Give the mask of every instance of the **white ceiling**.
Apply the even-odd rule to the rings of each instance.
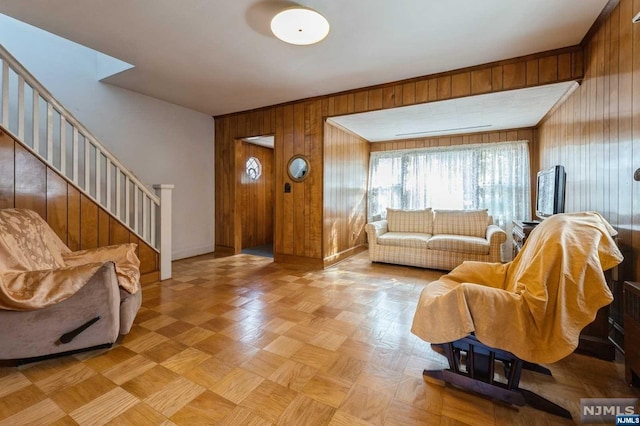
[[[134,0],[0,0],[0,12],[132,64],[134,68],[108,78],[107,82],[212,115],[217,115],[480,64],[578,44],[606,4],[608,0],[445,0],[347,0],[303,0],[299,2],[320,12],[331,22],[331,33],[322,43],[310,46],[286,45],[269,32],[270,18],[291,2],[276,0]]]
[[[577,82],[564,82],[554,84],[442,101],[378,111],[334,117],[328,119],[372,142],[395,140],[490,131],[536,126],[549,110],[566,94],[578,86]]]
[[[275,137],[273,136],[259,136],[255,137],[252,137],[243,139],[243,141],[256,145],[265,147],[273,149],[275,144]]]

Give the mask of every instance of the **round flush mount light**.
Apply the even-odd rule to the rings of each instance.
[[[301,7],[294,7],[282,11],[275,15],[271,22],[271,29],[274,35],[281,40],[288,43],[298,45],[308,45],[316,43],[322,40],[328,35],[330,27],[329,23],[326,18],[314,10]]]

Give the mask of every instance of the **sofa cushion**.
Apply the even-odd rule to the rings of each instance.
[[[484,238],[489,224],[489,216],[487,210],[435,210],[433,222],[433,235],[443,234],[479,237]]]
[[[431,208],[420,210],[404,210],[387,208],[387,212],[388,232],[411,232],[427,234],[431,234],[433,226],[433,213]]]
[[[398,232],[388,232],[378,236],[377,243],[381,245],[396,246],[410,248],[420,248],[427,249],[428,245],[427,244],[431,236],[431,234]]]
[[[432,250],[437,250],[451,252],[474,254],[479,254],[484,255],[489,254],[490,245],[489,241],[484,238],[478,237],[455,235],[439,234],[441,235],[433,235],[429,240],[427,244],[428,248]]]

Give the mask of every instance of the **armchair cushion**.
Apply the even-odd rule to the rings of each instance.
[[[598,309],[610,303],[613,299],[602,272],[622,262],[622,256],[611,236],[617,233],[599,214],[592,212],[553,215],[533,230],[524,248],[512,262],[505,264],[474,262],[465,262],[437,281],[427,285],[421,294],[413,321],[412,332],[424,340],[433,343],[442,343],[455,341],[474,332],[477,339],[485,345],[507,351],[526,361],[547,363],[556,361],[568,355],[577,347],[580,331],[595,318]]]
[[[0,214],[0,309],[13,310],[26,310],[39,309],[61,302],[79,291],[104,264],[110,262],[115,264],[119,285],[130,293],[139,292],[139,261],[135,253],[136,244],[125,244],[75,252],[71,252],[44,220],[35,211],[24,209],[1,209]]]

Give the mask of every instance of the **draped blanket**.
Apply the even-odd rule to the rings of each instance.
[[[2,209],[0,213],[0,309],[13,310],[30,310],[42,308],[65,300],[82,288],[105,262],[114,262],[119,285],[127,292],[134,293],[139,290],[139,260],[135,254],[136,244],[124,244],[74,252],[71,252],[44,220],[34,211],[23,209]]]
[[[581,330],[593,320],[598,310],[613,300],[603,272],[620,263],[623,258],[612,237],[618,233],[595,211],[555,215],[545,220],[532,231],[524,248],[512,262],[504,264],[475,262],[465,262],[438,280],[427,285],[421,294],[413,321],[412,332],[427,342],[442,343],[453,341],[473,333],[485,345],[509,351],[524,360],[539,363],[555,362],[570,354],[577,347]]]

